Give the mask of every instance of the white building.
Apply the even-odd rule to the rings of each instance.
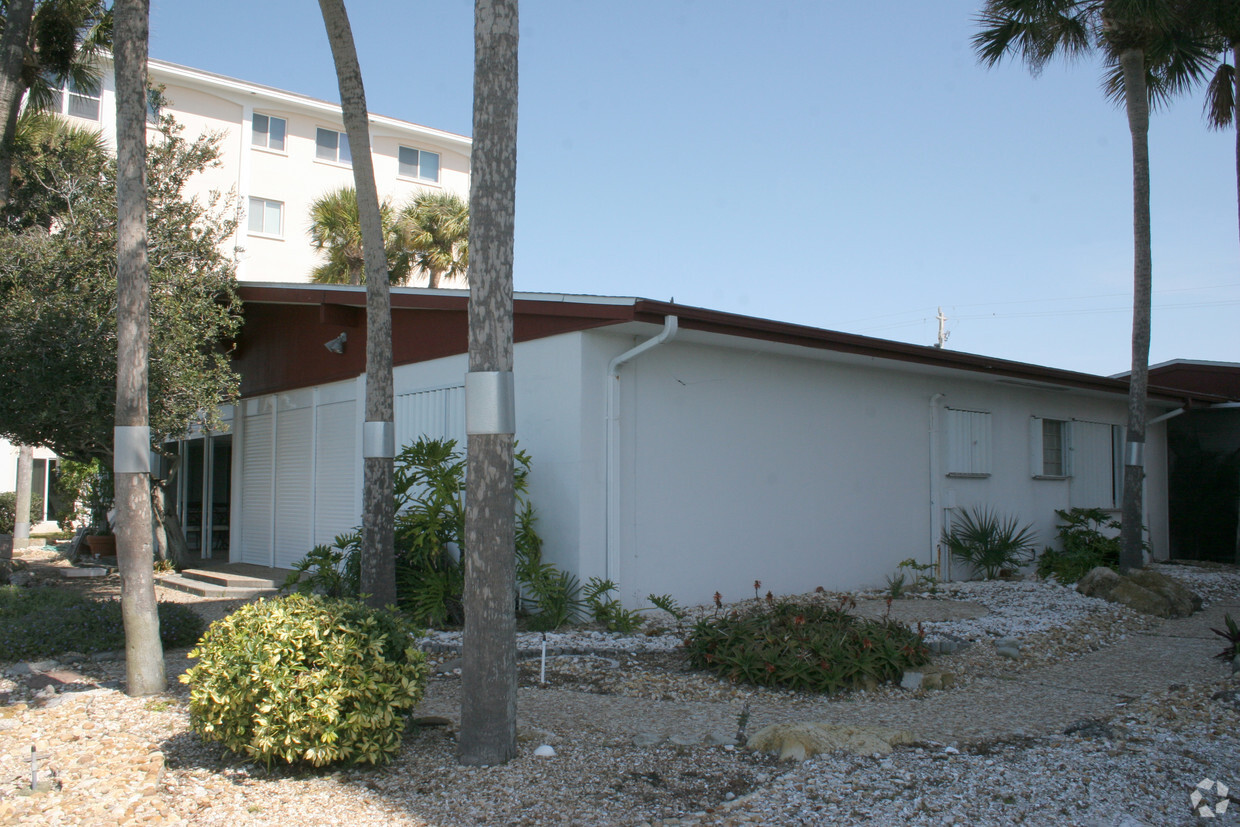
[[[1034,525],[1041,545],[1054,540],[1055,509],[1098,506],[1118,514],[1120,459],[1128,384],[1120,380],[633,298],[518,294],[515,303],[516,438],[534,460],[529,485],[547,560],[586,579],[607,576],[619,583],[626,604],[637,605],[650,593],[669,593],[682,602],[705,603],[717,589],[729,600],[747,595],[756,579],[777,593],[878,585],[906,558],[945,564],[938,539],[960,509],[985,505]],[[222,498],[197,505],[218,555],[233,561],[285,567],[360,522],[363,353],[351,345],[365,327],[364,289],[250,284],[242,287],[247,319],[237,347],[243,399],[231,414],[231,432],[194,441],[204,479],[187,484]],[[397,441],[403,446],[423,434],[464,440],[463,383],[467,368],[466,299],[464,292],[400,289],[393,291]],[[1169,554],[1165,424],[1155,422],[1148,435],[1145,517],[1155,558]],[[1149,402],[1150,420],[1184,405],[1208,406],[1222,398],[1154,387]],[[343,331],[351,344],[341,355],[322,346]]]
[[[350,149],[338,104],[153,59],[148,65],[151,86],[162,87],[166,112],[174,116],[189,140],[208,132],[222,135],[220,165],[203,173],[193,185],[196,194],[204,195],[211,190],[235,193],[242,216],[236,238],[239,280],[308,282],[311,270],[323,260],[312,248],[308,237],[310,204],[325,193],[353,185]],[[369,123],[376,182],[381,196],[399,207],[423,190],[447,190],[468,199],[470,138],[371,113]],[[115,80],[108,62],[98,92],[65,87],[57,103],[62,114],[76,124],[96,126],[112,146],[115,141]]]

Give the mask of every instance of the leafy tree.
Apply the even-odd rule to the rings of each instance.
[[[1203,76],[1211,53],[1208,39],[1182,15],[1186,0],[987,0],[979,18],[981,29],[972,42],[983,63],[993,66],[1006,56],[1018,55],[1035,74],[1056,57],[1074,58],[1100,52],[1106,67],[1104,86],[1111,100],[1123,103],[1128,117],[1133,157],[1134,251],[1134,300],[1122,515],[1121,571],[1142,567],[1142,500],[1152,279],[1148,134],[1150,105],[1162,104]]]
[[[366,279],[362,234],[356,190],[352,187],[343,187],[318,197],[311,206],[309,234],[313,248],[326,253],[327,261],[313,270],[311,280],[316,283],[357,285],[365,283]],[[400,241],[396,232],[395,219],[390,202],[380,202],[380,216],[386,256],[389,263],[390,278],[394,281],[403,281],[402,273],[407,272],[407,264],[401,269],[402,258],[399,254]]]
[[[366,102],[360,67],[348,18],[343,0],[320,0],[320,7],[334,59],[341,100],[343,120],[353,152],[353,166],[367,287],[366,397],[363,448],[363,515],[360,581],[362,590],[370,605],[381,608],[395,601],[394,524],[394,461],[395,457],[392,336],[389,280],[382,219],[371,155]]]
[[[465,275],[468,268],[469,244],[469,204],[454,193],[441,191],[427,191],[419,194],[401,211],[397,225],[403,244],[403,249],[411,260],[411,268],[416,267],[427,274],[427,288],[438,288],[442,277],[452,278]]]
[[[512,433],[481,433],[471,432],[467,447],[466,546],[460,761],[471,765],[503,763],[516,755],[515,533],[514,454]],[[511,379],[513,356],[512,273],[514,237],[516,171],[518,0],[475,0],[475,51],[470,244],[473,262],[469,307],[469,374],[466,379]]]
[[[0,435],[19,443],[47,445],[64,458],[83,460],[111,457],[116,386],[116,312],[117,226],[115,161],[76,141],[52,142],[31,157],[17,156],[15,180],[28,180],[31,189],[45,188],[45,194],[24,204],[15,198],[6,216],[12,229],[0,230],[0,387],[25,389],[23,393],[0,393]],[[148,231],[151,279],[151,350],[158,356],[150,362],[150,424],[155,442],[181,435],[192,422],[217,427],[215,405],[235,399],[238,385],[225,348],[240,326],[233,262],[220,251],[235,229],[230,199],[193,200],[182,195],[189,179],[218,159],[218,138],[202,137],[190,143],[178,134],[175,122],[165,117],[147,153]],[[50,234],[43,226],[49,214],[54,217],[58,231]]]

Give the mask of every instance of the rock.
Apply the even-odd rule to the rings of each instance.
[[[1021,656],[1019,645],[999,646],[997,644],[996,649],[997,654],[1002,657],[1014,660],[1019,660]]]
[[[702,742],[702,735],[693,733],[685,734],[676,733],[668,737],[668,742],[677,746],[696,746]]]
[[[453,658],[438,665],[435,669],[435,674],[459,674],[464,661],[460,658]]]
[[[1111,591],[1119,584],[1121,578],[1117,572],[1105,566],[1099,566],[1089,571],[1077,584],[1076,589],[1081,594],[1106,600],[1110,600]]]
[[[762,728],[748,739],[748,746],[757,751],[778,753],[781,760],[801,760],[821,752],[842,751],[860,755],[889,754],[895,746],[913,743],[916,739],[910,731],[876,726],[852,726],[834,725],[827,722],[806,722],[790,724],[777,724]]]
[[[644,733],[640,733],[632,738],[633,745],[642,748],[654,746],[664,741],[664,737],[660,734],[649,732]]]
[[[1082,719],[1071,724],[1063,730],[1065,735],[1077,735],[1083,738],[1113,738],[1113,729],[1104,722],[1088,719]]]
[[[1105,567],[1098,567],[1086,574],[1077,585],[1077,592],[1121,604],[1141,613],[1158,617],[1186,617],[1201,608],[1201,598],[1178,581],[1152,569],[1139,569],[1122,576]]]
[[[1171,617],[1186,617],[1201,609],[1202,601],[1200,597],[1177,580],[1152,569],[1142,569],[1129,572],[1127,579],[1165,598],[1169,604]]]
[[[1140,613],[1163,618],[1171,617],[1171,606],[1169,601],[1159,593],[1150,590],[1138,584],[1127,578],[1122,578],[1106,597],[1108,601],[1124,605]]]
[[[553,747],[547,744],[543,744],[536,748],[533,753],[535,757],[546,758],[555,757],[557,753]]]
[[[432,727],[448,727],[452,726],[452,720],[448,718],[440,716],[423,716],[410,718],[409,723],[414,726],[427,728]]]
[[[706,735],[705,743],[712,746],[735,746],[737,742],[734,736],[719,732],[711,732]]]
[[[917,671],[907,671],[903,673],[901,684],[901,688],[913,691],[920,689],[924,678],[924,673]]]
[[[32,572],[24,570],[11,572],[8,579],[9,584],[18,587],[24,587],[29,585],[35,580],[35,576]]]

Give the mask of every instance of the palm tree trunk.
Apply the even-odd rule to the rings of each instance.
[[[433,268],[428,270],[428,288],[438,288],[441,275],[441,271]]]
[[[12,150],[21,98],[25,88],[21,80],[27,42],[35,6],[35,0],[10,0],[5,18],[6,27],[0,42],[0,124],[3,128],[3,134],[0,138],[0,206],[7,205],[11,178]]]
[[[158,693],[167,689],[153,578],[153,536],[149,463],[148,351],[149,343],[149,272],[146,231],[147,211],[145,174],[147,77],[146,67],[150,0],[117,0],[115,7],[115,67],[117,108],[118,300],[117,319],[118,351],[115,423],[118,428],[114,454],[118,562],[122,581],[122,615],[125,628],[128,694],[138,696]]]
[[[29,543],[31,524],[33,467],[33,446],[19,446],[17,471],[13,541],[13,549],[28,547]]]
[[[515,497],[513,487],[513,434],[496,427],[485,429],[470,428],[467,453],[466,546],[460,762],[472,765],[503,763],[516,755],[515,532]],[[469,367],[471,374],[511,374],[513,363],[512,275],[516,169],[518,0],[475,0],[474,137],[471,156],[472,175],[470,199],[472,214],[470,249],[473,269],[469,305]]]
[[[1145,77],[1144,52],[1139,49],[1126,49],[1119,55],[1125,83],[1125,102],[1130,128],[1133,159],[1134,282],[1130,385],[1129,390],[1121,523],[1121,547],[1119,564],[1121,572],[1141,568],[1143,564],[1143,523],[1142,504],[1146,431],[1146,405],[1150,340],[1152,275],[1149,154],[1148,147],[1149,109]]]
[[[370,605],[380,607],[395,603],[394,524],[394,441],[392,336],[389,283],[382,222],[371,154],[366,103],[359,62],[343,0],[320,0],[320,6],[333,54],[341,99],[343,118],[353,156],[353,168],[366,271],[367,297],[366,404],[363,446],[363,514],[360,579],[362,591]]]

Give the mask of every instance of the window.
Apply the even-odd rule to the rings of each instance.
[[[58,85],[54,78],[47,78],[52,88],[51,111],[89,120],[99,120],[101,105],[101,92],[97,87],[93,90],[70,79]]]
[[[281,152],[285,151],[286,120],[281,118],[255,113],[252,119],[252,145]]]
[[[251,197],[248,221],[248,232],[274,236],[282,236],[282,223],[283,203],[266,199]]]
[[[437,183],[439,179],[440,156],[436,153],[400,146],[398,153],[398,172],[400,176]]]
[[[322,160],[344,164],[351,164],[351,156],[347,134],[342,132],[319,128],[316,135],[316,158]]]
[[[1039,471],[1037,475],[1047,477],[1064,477],[1069,475],[1068,450],[1068,423],[1062,420],[1041,419],[1041,457],[1040,468],[1035,464],[1035,471]]]
[[[946,473],[951,476],[972,477],[983,477],[991,474],[991,413],[946,408],[947,454]]]

